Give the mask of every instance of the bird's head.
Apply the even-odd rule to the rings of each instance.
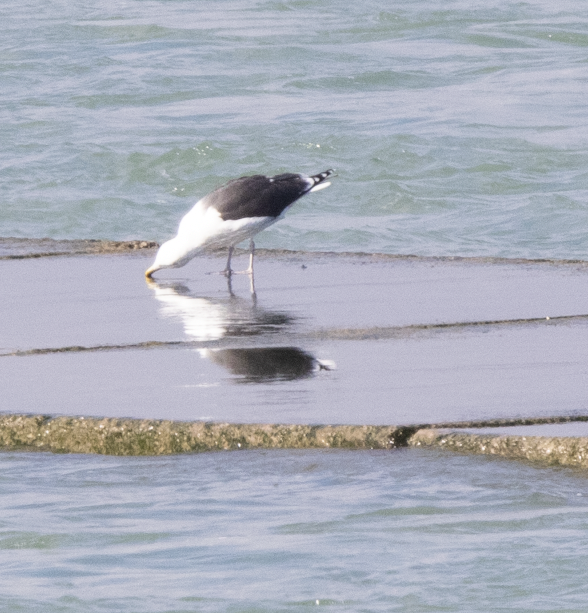
[[[153,273],[161,269],[182,266],[186,254],[186,250],[182,246],[176,237],[162,244],[157,253],[154,263],[145,272],[145,276],[149,279],[152,277]]]

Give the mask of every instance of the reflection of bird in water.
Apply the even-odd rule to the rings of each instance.
[[[164,316],[180,320],[187,335],[198,341],[207,341],[218,340],[227,336],[247,336],[279,332],[294,322],[295,318],[287,313],[276,311],[269,311],[259,308],[255,301],[242,299],[235,296],[230,296],[223,300],[191,296],[187,287],[179,284],[159,284],[151,281],[147,284],[154,290],[156,299],[162,304],[161,312]]]
[[[266,347],[264,348],[208,349],[200,350],[201,355],[210,359],[215,363],[226,368],[233,374],[243,376],[242,382],[262,382],[292,380],[306,378],[321,370],[331,370],[335,367],[331,361],[319,360],[309,353],[295,347]]]
[[[179,284],[159,284],[149,280],[148,286],[154,290],[156,299],[162,304],[161,312],[164,316],[181,320],[186,334],[199,342],[216,341],[226,337],[242,337],[280,332],[295,322],[295,318],[283,312],[262,310],[258,307],[255,300],[244,300],[232,295],[228,299],[220,300],[191,296],[187,287]],[[335,365],[331,362],[317,359],[311,354],[295,347],[255,347],[253,348],[221,349],[200,349],[201,355],[226,368],[232,373],[242,377],[239,381],[250,382],[260,382],[298,379],[308,377],[321,370],[331,370]]]
[[[180,223],[177,236],[161,245],[154,263],[144,274],[149,279],[155,271],[165,268],[177,268],[183,266],[194,257],[208,248],[221,248],[228,247],[228,257],[227,264],[223,272],[228,276],[232,275],[231,259],[235,245],[246,239],[250,238],[250,265],[246,273],[253,273],[254,242],[252,237],[280,219],[288,207],[305,194],[331,185],[326,179],[333,174],[334,170],[328,170],[313,176],[289,173],[268,177],[261,175],[243,177],[233,180],[204,197],[184,216]]]

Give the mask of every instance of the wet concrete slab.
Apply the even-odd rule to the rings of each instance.
[[[251,296],[248,276],[235,276],[230,290],[223,276],[205,274],[224,267],[224,257],[201,257],[182,269],[162,272],[156,283],[146,283],[142,275],[153,254],[96,255],[0,260],[0,273],[7,289],[0,303],[0,394],[2,412],[265,423],[320,424],[412,424],[523,416],[588,414],[588,268],[581,264],[476,261],[275,253],[261,254],[256,265],[256,297]]]
[[[547,327],[484,333],[439,334],[426,338],[378,341],[328,341],[288,338],[288,344],[217,349],[165,348],[65,353],[2,358],[3,382],[1,386],[4,410],[15,412],[44,412],[59,414],[272,423],[402,424],[543,415],[567,415],[586,412],[588,326]],[[289,353],[281,370],[270,358],[277,346]],[[270,367],[263,366],[264,354],[269,353]],[[318,360],[327,364],[329,369],[321,369]]]
[[[541,424],[512,426],[491,428],[471,428],[459,429],[458,432],[477,435],[508,436],[524,436],[560,438],[564,437],[579,437],[588,438],[588,422],[584,421],[575,421],[567,423],[559,423]]]
[[[389,328],[565,317],[588,316],[588,266],[572,264],[492,263],[474,260],[386,259],[382,257],[303,254],[261,254],[256,264],[256,300],[251,300],[248,275],[234,275],[231,295],[224,276],[206,273],[224,268],[224,257],[199,257],[183,269],[162,271],[155,283],[147,284],[142,274],[154,255],[150,252],[133,255],[72,256],[0,261],[0,274],[6,290],[0,304],[0,352],[73,346],[123,345],[156,341],[219,341],[223,339],[321,331],[332,338],[382,338],[403,333]]]

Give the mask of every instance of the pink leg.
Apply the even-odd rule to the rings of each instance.
[[[255,245],[253,239],[250,239],[250,259],[249,268],[246,270],[240,271],[236,271],[235,274],[248,274],[252,275],[253,273],[253,263],[254,259]]]

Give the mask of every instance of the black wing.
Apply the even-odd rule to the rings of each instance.
[[[203,200],[204,205],[214,207],[220,214],[223,220],[235,220],[251,217],[279,217],[285,209],[298,199],[335,172],[330,170],[311,177],[307,177],[299,174],[289,173],[268,177],[261,175],[243,177],[233,180],[206,196]]]

